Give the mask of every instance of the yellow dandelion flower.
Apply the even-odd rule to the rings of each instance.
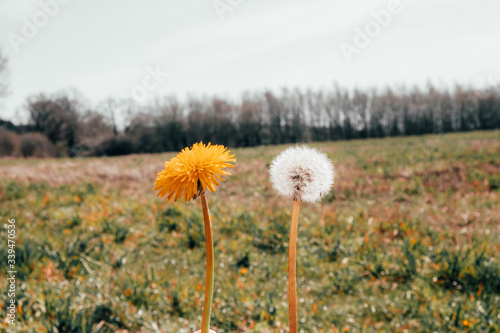
[[[165,162],[165,169],[158,174],[155,182],[155,186],[154,190],[160,190],[157,195],[162,197],[167,196],[167,203],[172,200],[177,201],[182,195],[184,201],[188,202],[189,200],[194,199],[200,194],[199,192],[207,189],[213,192],[219,184],[218,180],[224,181],[222,176],[231,174],[223,169],[235,166],[229,163],[237,161],[227,148],[221,145],[206,145],[201,142],[195,144],[190,148],[185,148],[176,156],[169,161]]]
[[[472,326],[472,322],[467,320],[463,320],[462,322],[465,327],[470,327]]]

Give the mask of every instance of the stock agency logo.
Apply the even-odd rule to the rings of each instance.
[[[367,22],[362,28],[358,26],[354,28],[355,34],[352,43],[342,41],[339,45],[342,52],[348,64],[352,62],[352,57],[356,54],[360,54],[362,50],[369,46],[374,38],[378,37],[384,29],[390,25],[394,16],[399,15],[403,10],[403,6],[399,0],[390,0],[387,4],[387,8],[376,11],[371,11],[371,15],[372,19]]]
[[[65,5],[72,1],[70,0],[45,0],[40,2],[40,10],[35,12],[28,18],[24,17],[19,33],[10,31],[8,34],[8,39],[11,47],[15,53],[19,52],[21,45],[25,45],[39,34],[40,30],[49,24],[50,20],[58,15],[61,9],[61,5]]]

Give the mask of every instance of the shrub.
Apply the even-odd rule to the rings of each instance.
[[[17,151],[19,147],[19,137],[17,134],[2,127],[0,127],[0,156],[13,156],[17,155]]]
[[[100,156],[104,155],[111,156],[115,156],[131,154],[134,150],[134,146],[132,140],[128,137],[124,135],[118,135],[116,136],[110,136],[102,140],[102,141],[98,146],[95,151],[95,155]]]
[[[500,188],[500,175],[493,175],[488,178],[489,183],[489,186],[491,191],[498,191]]]
[[[49,141],[47,137],[40,133],[34,132],[32,133],[27,133],[22,135],[20,145],[20,151],[23,157],[54,157],[56,154],[56,150],[53,144]]]

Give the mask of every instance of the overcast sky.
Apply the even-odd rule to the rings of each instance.
[[[352,0],[140,0],[0,0],[0,43],[10,60],[9,69],[11,93],[0,106],[1,117],[16,121],[23,120],[23,105],[28,95],[42,92],[51,93],[71,89],[79,90],[90,102],[95,103],[108,96],[121,97],[133,96],[143,102],[162,94],[174,94],[182,98],[188,93],[238,97],[241,92],[248,90],[278,89],[284,86],[310,88],[329,87],[335,82],[346,88],[366,88],[417,84],[424,87],[427,81],[439,86],[453,87],[456,83],[478,86],[486,86],[500,83],[500,0],[399,0]]]

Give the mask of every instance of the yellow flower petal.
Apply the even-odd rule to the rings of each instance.
[[[234,155],[230,155],[230,151],[225,147],[221,145],[206,145],[201,142],[195,144],[190,148],[185,148],[176,156],[169,161],[165,162],[165,168],[157,174],[154,191],[160,190],[157,195],[163,197],[167,196],[168,203],[173,199],[175,201],[182,197],[186,202],[194,198],[198,193],[198,184],[201,184],[202,188],[214,192],[219,184],[218,179],[224,181],[222,176],[231,174],[221,169],[235,166],[228,162],[236,162]]]

